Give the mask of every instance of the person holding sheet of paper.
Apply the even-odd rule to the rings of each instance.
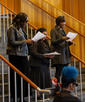
[[[14,17],[13,22],[10,26],[8,30],[7,31],[7,52],[9,60],[15,67],[28,77],[29,75],[30,77],[30,65],[28,59],[28,52],[29,54],[28,44],[32,44],[34,42],[30,39],[27,39],[27,35],[25,31],[25,25],[26,25],[28,21],[28,17],[27,14],[26,14],[22,12],[19,13]],[[10,86],[11,98],[12,102],[15,102],[15,79],[14,75],[15,75],[14,71],[10,68]],[[21,82],[21,78],[17,73],[16,78],[16,84],[17,90],[16,95],[17,93],[17,98],[19,98],[20,100],[19,102],[21,102]],[[24,79],[23,81],[24,85],[22,85],[26,87],[23,87],[23,99],[22,101],[25,102],[24,97],[27,96],[27,92],[26,94],[28,88],[27,83]]]
[[[51,31],[51,46],[53,51],[56,51],[60,53],[62,55],[58,56],[55,56],[52,60],[52,65],[56,67],[56,76],[59,82],[60,80],[61,72],[63,67],[65,66],[69,66],[67,65],[69,64],[71,59],[71,55],[70,51],[69,46],[73,44],[72,43],[71,41],[66,41],[69,39],[66,35],[64,28],[66,23],[65,20],[64,16],[60,16],[56,18],[56,25]]]
[[[51,54],[51,56],[49,55],[44,55],[45,53],[49,53],[50,52],[50,48],[46,37],[43,38],[38,41],[34,43],[30,46],[30,56],[29,60],[31,67],[31,69],[32,81],[38,85],[41,89],[48,88],[49,88],[51,83],[50,79],[49,64],[49,59],[53,57]],[[46,35],[47,35],[47,30],[45,28],[41,28],[36,31],[39,32],[40,32]]]

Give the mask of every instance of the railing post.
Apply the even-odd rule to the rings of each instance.
[[[74,63],[73,64],[75,68],[76,66],[76,59],[74,57]],[[76,86],[75,91],[76,97],[78,95],[77,88]]]
[[[3,38],[5,44],[5,8],[3,6]]]
[[[8,95],[9,99],[9,102],[10,102],[10,68],[8,66],[8,93],[9,97]]]
[[[35,90],[35,102],[37,102],[37,90]]]
[[[16,72],[14,72],[14,76],[15,84],[15,102],[17,102],[17,85],[16,76]]]
[[[75,57],[73,63],[74,67],[76,67],[76,60]]]
[[[10,20],[11,22],[10,23],[12,24],[12,13],[10,14],[11,18]]]
[[[45,94],[43,92],[43,102],[45,102]]]
[[[4,64],[2,60],[2,102],[5,102],[4,97]]]
[[[33,30],[31,26],[31,39],[33,36]]]
[[[28,102],[30,102],[30,84],[28,84]]]
[[[21,102],[23,102],[24,98],[23,100],[23,78],[21,76]],[[24,87],[25,87],[25,86],[24,85]]]
[[[81,101],[83,101],[83,97],[82,86],[82,73],[81,66],[81,62],[79,63],[80,73],[80,81],[81,93]]]
[[[8,14],[9,11],[7,9],[7,30],[9,26],[9,12]]]

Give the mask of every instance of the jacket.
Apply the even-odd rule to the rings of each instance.
[[[37,42],[33,43],[30,47],[30,56],[29,61],[31,66],[35,67],[39,67],[44,64],[45,65],[49,66],[49,58],[45,58],[43,54],[50,52],[50,50],[49,45],[47,40],[42,41],[44,40],[40,40]]]
[[[65,91],[67,90],[61,92],[57,92],[56,94],[53,102],[81,102],[80,99],[77,99],[79,98],[72,95],[71,96],[71,92],[69,91]]]
[[[10,55],[24,56],[27,56],[28,54],[28,48],[27,43],[24,42],[25,39],[26,41],[26,34],[22,29],[21,27],[18,31],[17,28],[13,25],[11,25],[7,32],[7,36],[8,40],[7,45],[7,54]]]
[[[52,61],[53,65],[60,64],[69,64],[70,63],[70,59],[71,55],[69,47],[71,44],[71,43],[61,39],[63,38],[61,37],[65,36],[66,36],[66,35],[65,31],[60,28],[57,26],[55,26],[51,31],[51,47],[52,51],[56,51],[60,53],[62,55],[56,56],[52,59]]]

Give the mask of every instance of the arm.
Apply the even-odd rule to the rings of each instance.
[[[34,44],[30,45],[29,49],[30,51],[30,55],[36,58],[42,59],[45,60],[42,58],[45,58],[44,55],[40,54],[37,50],[37,43],[32,43]]]
[[[53,45],[57,45],[58,43],[62,42],[62,38],[60,38],[56,39],[56,32],[53,30],[52,29],[50,33],[51,35],[51,40],[53,41],[51,41]]]
[[[51,36],[52,42],[51,42],[53,46],[56,46],[64,48],[66,45],[66,40],[69,39],[65,36],[62,36],[62,35],[58,33],[61,33],[56,31],[55,33],[55,30],[52,30],[51,32]]]
[[[15,36],[16,32],[15,29],[13,29],[12,27],[8,29],[10,30],[7,31],[8,42],[12,44],[14,46],[22,45],[22,44],[26,43],[25,40],[17,41],[16,40],[16,34]]]

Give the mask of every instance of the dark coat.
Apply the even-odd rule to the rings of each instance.
[[[47,40],[41,41],[43,40],[41,40],[37,42],[32,44],[30,47],[30,56],[29,61],[31,66],[39,67],[43,65],[44,64],[49,65],[49,59],[44,57],[43,54],[50,52],[50,50],[49,45]]]
[[[26,42],[23,41],[27,39],[27,35],[26,34],[21,27],[18,31],[17,28],[13,25],[11,25],[8,30],[7,33],[8,42],[7,43],[7,54],[10,55],[24,56],[28,56],[28,46]]]
[[[71,94],[69,91],[64,91],[62,92],[57,93],[59,92],[57,92],[53,102],[81,102],[80,99],[77,99],[79,98],[72,95]]]
[[[43,53],[44,54],[50,52],[50,50],[49,45],[47,40],[43,40],[45,41],[41,40],[35,43],[30,46],[30,56],[29,60],[31,67],[31,80],[41,88],[42,89],[51,87],[50,86],[50,82],[51,84],[50,78],[49,63],[49,58],[44,57]]]
[[[65,31],[61,29],[57,26],[55,26],[51,31],[51,41],[52,39],[51,43],[51,47],[53,51],[56,51],[62,54],[58,56],[56,56],[54,57],[52,61],[52,62],[54,65],[59,64],[69,64],[70,62],[70,58],[71,56],[69,46],[72,44],[69,42],[64,41],[66,40],[62,40],[62,37],[65,36],[66,36],[66,35]]]

